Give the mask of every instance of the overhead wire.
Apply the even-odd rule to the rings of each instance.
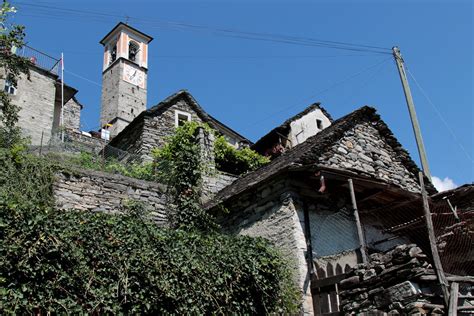
[[[378,65],[371,74],[369,74],[366,80],[362,82],[359,86],[354,88],[354,90],[357,89],[357,91],[360,91],[368,85],[373,82],[374,82],[374,78],[383,70],[384,66],[388,65],[389,58],[386,59],[386,60]],[[347,94],[346,97],[343,97],[340,102],[344,102],[353,103],[354,98],[354,94]],[[348,100],[352,100],[353,101],[348,101]]]
[[[413,80],[415,84],[426,99],[428,102],[432,107],[437,115],[451,135],[455,141],[464,153],[469,160],[473,163],[474,163],[473,159],[466,149],[462,144],[452,129],[444,118],[440,111],[437,107],[432,101],[431,99],[426,92],[418,82],[407,66],[405,65],[407,72]]]
[[[97,82],[80,75],[65,69],[64,68],[64,72],[65,72],[72,75],[76,77],[84,80],[97,86],[102,87],[102,85]]]
[[[264,41],[306,46],[311,46],[370,53],[381,54],[391,54],[390,49],[377,46],[325,40],[306,37],[282,35],[280,34],[264,33],[250,32],[218,27],[213,27],[201,25],[186,23],[134,17],[127,16],[128,19],[139,23],[152,24],[152,26],[161,28],[188,29],[213,32],[223,36],[234,38],[240,38],[250,40]],[[17,1],[18,4],[33,7],[40,9],[38,13],[50,17],[52,13],[51,10],[55,10],[64,13],[74,14],[76,17],[87,18],[93,17],[96,18],[102,18],[106,17],[115,19],[124,17],[120,15],[100,12],[95,11],[74,9],[42,4],[34,4]]]
[[[348,76],[341,80],[337,81],[325,88],[318,91],[314,94],[308,97],[306,97],[298,102],[296,102],[290,106],[284,108],[280,110],[274,112],[268,116],[262,119],[248,124],[245,128],[251,127],[261,123],[273,117],[277,114],[279,114],[287,111],[300,105],[304,102],[314,99],[315,97],[327,92],[338,86],[343,84],[348,81],[380,65],[387,62],[393,58],[391,57],[384,59],[361,70]]]

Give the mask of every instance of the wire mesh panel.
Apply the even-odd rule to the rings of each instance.
[[[474,230],[474,187],[470,185],[448,192],[435,196],[430,206],[432,214],[437,245],[444,270],[448,273],[465,276],[470,275],[474,275]]]
[[[152,180],[152,162],[144,162],[141,156],[108,145],[107,142],[101,139],[89,138],[70,138],[66,133],[64,137],[61,135],[56,135],[52,137],[48,144],[37,146],[29,146],[29,152],[46,157],[51,160],[56,162],[63,166],[78,167],[78,168],[98,170],[125,175],[147,180]]]

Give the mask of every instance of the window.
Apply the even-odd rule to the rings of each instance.
[[[175,113],[175,126],[178,127],[183,125],[187,122],[191,121],[191,114],[182,111],[176,110]]]
[[[322,120],[318,119],[316,119],[317,128],[320,130],[324,129],[323,128]]]
[[[109,64],[111,64],[116,60],[117,56],[117,45],[115,44],[112,48],[110,52],[110,60]]]
[[[4,91],[12,95],[16,95],[16,88],[11,80],[7,78],[5,81],[5,84]]]
[[[138,43],[134,41],[130,41],[129,44],[129,54],[128,58],[129,60],[134,62],[138,62],[138,53],[140,49],[139,50],[139,45]]]

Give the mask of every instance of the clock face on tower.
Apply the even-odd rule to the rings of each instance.
[[[138,69],[127,64],[125,64],[124,67],[124,73],[123,80],[137,86],[142,87],[140,88],[145,88],[145,74],[142,69]]]

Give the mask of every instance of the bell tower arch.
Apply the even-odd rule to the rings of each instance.
[[[104,47],[102,79],[101,114],[100,119],[101,128],[110,123],[110,136],[114,137],[122,130],[138,115],[146,109],[147,95],[148,48],[148,44],[153,40],[153,38],[126,24],[119,22],[100,42]]]

